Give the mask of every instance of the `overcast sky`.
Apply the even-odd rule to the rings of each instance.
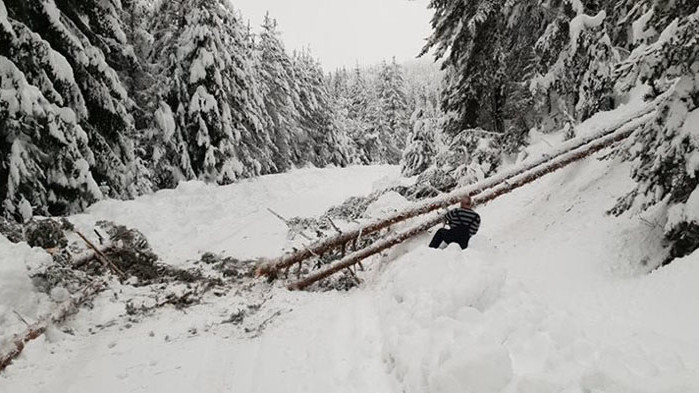
[[[374,64],[394,56],[400,61],[412,59],[419,53],[425,40],[430,34],[431,10],[427,9],[428,0],[230,0],[234,7],[242,12],[244,17],[255,26],[261,25],[264,14],[268,9],[271,15],[277,19],[283,39],[288,50],[310,46],[313,55],[321,61],[325,70],[330,71],[342,66],[352,67],[357,61],[361,64]]]

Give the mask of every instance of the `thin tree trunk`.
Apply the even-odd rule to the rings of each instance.
[[[52,323],[60,323],[70,316],[78,312],[80,306],[93,298],[96,294],[100,292],[106,283],[95,281],[87,287],[74,298],[62,304],[56,312],[40,321],[30,326],[27,331],[15,338],[13,342],[14,348],[6,354],[0,356],[0,373],[15,359],[21,354],[27,343],[43,335]]]

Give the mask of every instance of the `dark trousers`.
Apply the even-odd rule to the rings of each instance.
[[[447,229],[442,228],[437,230],[432,240],[429,245],[429,247],[434,248],[439,248],[439,247],[443,241],[449,244],[454,243],[458,243],[462,249],[467,249],[470,236],[468,229],[456,228]]]

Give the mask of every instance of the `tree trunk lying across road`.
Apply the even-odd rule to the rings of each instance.
[[[34,324],[29,326],[26,332],[13,340],[14,348],[6,354],[0,354],[0,373],[15,359],[21,354],[26,344],[44,334],[50,325],[54,323],[60,323],[70,316],[78,312],[80,306],[94,298],[102,289],[106,284],[103,282],[95,281],[87,287],[76,296],[60,305],[58,309],[51,315]]]
[[[573,139],[563,144],[550,155],[520,165],[477,183],[456,190],[448,194],[426,200],[409,209],[398,212],[383,218],[330,237],[315,242],[298,251],[284,255],[276,259],[264,261],[257,268],[257,276],[265,275],[274,276],[281,270],[312,257],[340,247],[355,240],[361,235],[367,235],[414,217],[456,204],[465,196],[478,194],[487,190],[495,188],[518,176],[540,167],[547,167],[549,163],[566,156],[571,152],[585,147],[610,135],[616,135],[618,130],[634,124],[638,125],[642,119],[655,110],[657,101],[633,113],[622,120],[590,136]]]
[[[626,138],[642,124],[643,115],[633,121],[628,122],[610,134],[586,145],[560,155],[545,164],[510,178],[506,182],[502,182],[488,190],[481,192],[473,197],[474,205],[483,204],[513,190],[535,181],[543,176],[589,156]],[[362,261],[366,258],[403,242],[408,239],[426,231],[442,222],[442,217],[437,215],[409,229],[377,242],[366,248],[356,251],[303,279],[292,283],[287,287],[291,290],[301,290],[318,281]]]

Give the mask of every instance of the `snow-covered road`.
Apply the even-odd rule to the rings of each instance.
[[[226,187],[220,187],[199,182],[182,183],[176,190],[165,190],[130,201],[103,201],[91,207],[86,214],[72,217],[70,221],[90,229],[96,220],[109,220],[140,229],[154,246],[154,251],[170,264],[180,265],[189,260],[198,258],[203,252],[223,253],[238,258],[277,257],[287,244],[287,226],[267,209],[271,209],[286,217],[310,217],[320,215],[329,207],[342,203],[347,197],[367,195],[386,181],[398,177],[400,168],[388,166],[358,167],[342,169],[305,169],[283,174],[266,176],[252,180],[248,179]]]
[[[645,226],[638,217],[611,217],[604,214],[631,185],[627,166],[592,158],[553,174],[478,209],[483,218],[482,229],[465,252],[453,246],[441,251],[426,248],[427,236],[410,242],[388,256],[371,262],[374,268],[364,275],[365,286],[348,292],[292,293],[270,286],[265,314],[256,316],[258,323],[278,314],[261,336],[243,337],[237,327],[220,323],[243,301],[234,293],[186,311],[164,310],[131,326],[120,324],[95,330],[95,325],[107,325],[123,312],[123,305],[103,295],[93,311],[84,311],[71,323],[75,336],[54,332],[30,345],[26,353],[0,376],[1,392],[357,392],[515,392],[520,393],[573,392],[699,393],[699,253],[650,274],[642,274],[640,260],[657,252],[651,226]],[[142,229],[169,263],[182,264],[205,251],[221,251],[242,258],[277,255],[287,243],[285,226],[265,210],[266,206],[288,215],[315,215],[351,195],[370,193],[373,184],[399,176],[396,167],[303,170],[219,188],[195,183],[131,202],[102,202],[74,221],[86,225],[97,219],[110,219]],[[183,209],[196,201],[194,212]]]

